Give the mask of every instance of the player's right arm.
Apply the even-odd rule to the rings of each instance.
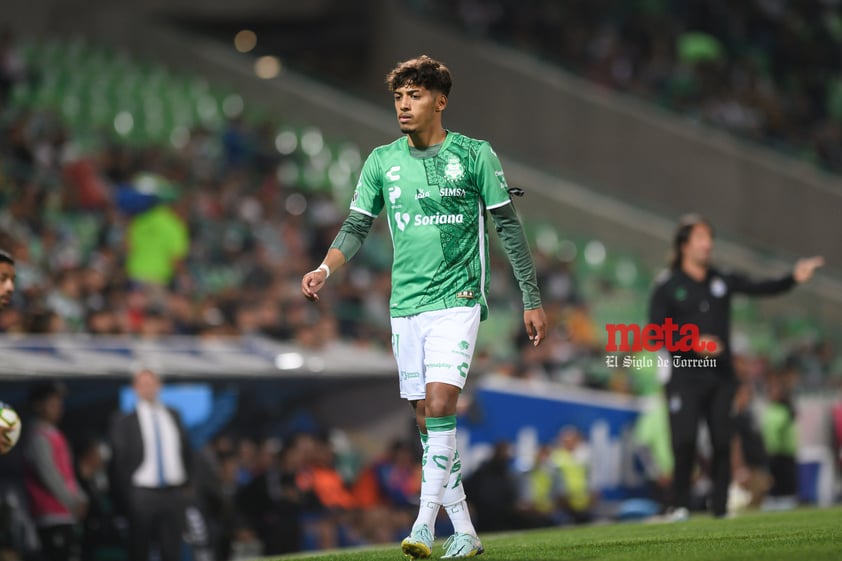
[[[366,161],[363,167],[359,181],[352,197],[349,214],[319,267],[305,274],[302,280],[302,292],[307,299],[315,302],[319,300],[318,293],[325,284],[329,276],[353,257],[363,244],[369,233],[375,218],[382,210],[385,203],[382,192],[382,184],[379,161],[374,151]]]

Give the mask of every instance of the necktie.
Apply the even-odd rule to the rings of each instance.
[[[156,462],[158,481],[158,486],[163,487],[166,483],[165,475],[164,471],[162,442],[160,424],[160,412],[158,408],[154,406],[152,412],[154,439]]]

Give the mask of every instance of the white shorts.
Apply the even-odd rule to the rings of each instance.
[[[464,388],[474,350],[480,322],[481,306],[471,306],[424,312],[413,316],[391,318],[393,352],[398,366],[401,398],[410,400],[426,399],[426,383],[441,382]]]

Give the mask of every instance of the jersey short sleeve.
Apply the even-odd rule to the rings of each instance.
[[[475,166],[475,178],[477,186],[486,208],[493,209],[504,205],[510,202],[510,196],[508,190],[508,185],[499,159],[488,142],[482,142],[477,154]]]
[[[351,200],[350,209],[372,217],[377,217],[384,207],[384,200],[382,190],[382,175],[380,172],[380,163],[376,151],[371,153],[364,164],[356,187]]]

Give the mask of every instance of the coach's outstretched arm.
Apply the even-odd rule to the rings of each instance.
[[[315,302],[319,300],[318,292],[324,285],[328,277],[340,267],[352,258],[360,248],[369,234],[374,218],[359,212],[352,210],[346,219],[321,264],[318,268],[305,274],[302,280],[302,292],[307,299]]]
[[[534,346],[538,345],[546,338],[547,328],[547,321],[542,305],[535,267],[521,223],[512,204],[506,204],[489,211],[505,252],[513,270],[523,296],[524,312],[523,320],[528,335]]]
[[[791,289],[796,285],[808,282],[813,276],[816,269],[824,265],[824,258],[820,256],[799,259],[793,267],[792,272],[780,278],[755,280],[751,279],[744,275],[736,273],[729,275],[730,284],[735,293],[740,293],[759,296],[777,294]]]

